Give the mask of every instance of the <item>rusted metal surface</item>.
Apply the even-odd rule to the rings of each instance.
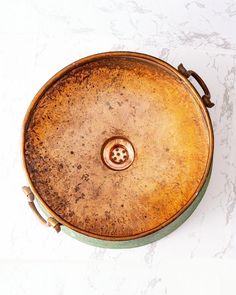
[[[195,198],[202,186],[209,171],[213,149],[213,137],[209,116],[199,96],[188,81],[170,66],[159,60],[146,55],[131,53],[107,53],[86,58],[71,65],[60,72],[46,84],[36,96],[25,118],[23,149],[25,168],[32,188],[47,210],[61,223],[81,233],[98,238],[114,240],[125,240],[144,236],[161,228],[172,221],[184,211]],[[112,170],[103,162],[102,155],[104,143],[114,137],[124,138],[131,142],[135,152],[134,160],[128,168],[123,170]]]

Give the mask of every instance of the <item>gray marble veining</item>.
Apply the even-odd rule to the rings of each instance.
[[[1,210],[0,276],[0,293],[13,295],[42,294],[155,294],[225,294],[236,294],[235,280],[236,266],[236,73],[236,2],[231,0],[227,1],[191,1],[187,0],[173,1],[139,0],[133,1],[116,0],[61,1],[11,0],[1,1],[0,20],[0,127],[1,134],[0,175],[2,194]],[[186,68],[195,70],[204,78],[211,92],[215,107],[209,111],[213,121],[215,136],[215,151],[212,177],[207,193],[197,209],[188,221],[176,231],[162,240],[140,248],[125,250],[100,249],[82,244],[62,234],[57,235],[40,225],[29,210],[20,188],[25,182],[20,160],[20,134],[22,119],[29,104],[37,90],[55,73],[66,65],[82,57],[95,53],[109,50],[125,50],[142,52],[153,55],[165,60],[176,67],[183,62]]]

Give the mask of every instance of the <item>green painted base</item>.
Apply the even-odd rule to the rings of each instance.
[[[190,206],[177,218],[173,222],[154,233],[148,235],[144,237],[125,241],[110,241],[99,239],[94,238],[84,235],[72,230],[65,226],[61,226],[63,232],[76,239],[87,244],[99,247],[106,248],[116,248],[120,249],[125,248],[130,248],[142,246],[153,242],[158,240],[171,233],[187,220],[187,219],[194,211],[200,202],[203,197],[208,185],[210,179],[211,171],[210,171],[207,178],[205,183],[198,195]],[[42,206],[39,204],[45,215],[49,216]]]

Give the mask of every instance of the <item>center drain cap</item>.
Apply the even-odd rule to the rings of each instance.
[[[128,168],[133,162],[135,153],[134,154],[134,149],[130,141],[124,138],[120,137],[112,137],[105,142],[102,148],[102,159],[106,166],[111,169],[116,170],[123,170]]]

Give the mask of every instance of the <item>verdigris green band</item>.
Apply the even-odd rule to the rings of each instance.
[[[160,239],[171,233],[187,220],[194,211],[202,199],[204,195],[208,185],[210,179],[211,171],[210,170],[207,178],[201,190],[195,199],[189,207],[178,217],[172,222],[166,226],[156,232],[140,238],[130,240],[122,241],[112,241],[93,238],[79,233],[65,226],[61,226],[62,231],[72,237],[82,242],[95,246],[105,248],[111,248],[115,249],[130,248],[142,246],[151,243]],[[39,202],[38,203],[40,207],[47,217],[49,216],[46,210],[41,206]]]

